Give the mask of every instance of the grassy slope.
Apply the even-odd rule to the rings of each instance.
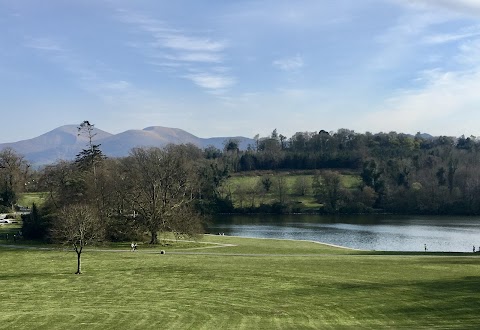
[[[264,329],[369,328],[474,328],[480,326],[478,288],[480,284],[478,259],[474,257],[417,255],[411,256],[368,255],[306,242],[248,239],[218,236],[206,236],[204,240],[217,243],[234,244],[238,246],[203,250],[205,255],[176,254],[167,248],[167,255],[153,254],[151,249],[140,249],[139,253],[123,252],[100,252],[88,251],[83,255],[84,275],[74,276],[75,256],[72,252],[0,249],[0,295],[2,299],[2,312],[0,316],[0,328],[11,329],[137,329]],[[259,253],[257,256],[235,256],[221,253]],[[290,253],[292,256],[279,256],[278,253]],[[318,254],[315,256],[301,256],[301,254]]]
[[[313,176],[312,174],[305,174],[305,171],[297,171],[281,172],[274,174],[270,171],[255,171],[253,172],[244,172],[238,173],[229,178],[224,184],[224,187],[229,187],[229,189],[224,189],[231,191],[234,204],[238,208],[240,205],[236,191],[240,187],[247,190],[252,187],[256,186],[263,176],[270,177],[273,181],[276,175],[284,176],[287,189],[287,199],[292,202],[301,202],[301,207],[306,210],[320,208],[321,204],[317,203],[313,195],[311,187]],[[352,189],[356,187],[360,184],[360,180],[359,176],[351,174],[341,174],[342,186],[347,189]],[[272,184],[271,192],[267,193],[264,197],[261,197],[261,193],[256,189],[255,205],[257,206],[261,203],[269,204],[275,202],[277,197],[274,191],[274,185]],[[298,195],[295,191],[295,181],[299,178],[304,178],[304,179],[308,186],[307,193],[303,196]],[[244,206],[251,206],[251,200],[249,197],[245,197]]]

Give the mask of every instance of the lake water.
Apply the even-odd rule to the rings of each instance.
[[[477,250],[480,244],[480,217],[447,217],[415,216],[371,215],[342,216],[303,215],[222,215],[216,217],[208,227],[208,232],[216,234],[221,233],[228,235],[259,238],[272,238],[310,240],[343,246],[351,248],[366,250],[401,251],[423,251],[426,243],[428,251],[463,252],[472,252],[474,244]]]

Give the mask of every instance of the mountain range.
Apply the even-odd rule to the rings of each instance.
[[[233,139],[238,140],[240,149],[246,149],[248,145],[254,143],[253,139],[242,137],[224,137],[200,138],[181,129],[156,126],[152,126],[139,130],[130,130],[117,134],[112,134],[97,128],[93,129],[94,138],[93,143],[102,145],[99,147],[107,157],[120,157],[127,156],[130,150],[135,147],[163,147],[170,143],[175,144],[185,144],[190,143],[202,148],[209,146],[215,147],[222,150],[226,140]],[[65,125],[34,138],[15,142],[0,144],[0,150],[10,147],[23,156],[34,166],[39,166],[53,163],[59,160],[73,160],[78,153],[87,146],[88,139],[84,136],[78,134],[78,125]]]

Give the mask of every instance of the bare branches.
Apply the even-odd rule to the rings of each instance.
[[[55,240],[67,244],[72,244],[77,254],[78,261],[77,274],[81,274],[81,268],[80,257],[84,246],[93,242],[103,239],[105,234],[104,229],[104,225],[94,210],[87,205],[77,204],[66,206],[60,211],[59,215],[53,224],[52,235]]]
[[[0,203],[6,206],[12,207],[16,202],[18,193],[23,190],[27,181],[28,172],[30,167],[27,161],[20,155],[10,148],[4,148],[0,153]]]
[[[168,146],[164,149],[153,148],[147,149],[134,149],[131,153],[131,178],[134,183],[134,191],[132,195],[135,199],[134,203],[146,228],[152,233],[151,243],[155,244],[157,240],[157,231],[175,231],[182,213],[187,209],[190,202],[197,197],[190,192],[198,181],[192,177],[193,173],[191,165],[192,161],[189,157],[184,146]]]

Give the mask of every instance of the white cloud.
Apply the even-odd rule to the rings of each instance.
[[[427,130],[433,134],[445,134],[453,130],[462,130],[465,127],[452,127],[452,118],[459,118],[471,115],[472,105],[480,104],[480,71],[480,70],[458,72],[445,72],[438,70],[434,70],[422,73],[423,77],[419,79],[427,82],[423,88],[401,91],[384,103],[381,110],[371,113],[359,119],[360,125],[378,131],[385,131],[394,130],[413,133]],[[471,119],[475,122],[480,118]],[[458,131],[455,134],[464,134]]]
[[[425,37],[424,42],[432,44],[439,44],[458,41],[472,38],[480,36],[480,26],[471,26],[460,30],[460,31],[453,33],[433,34]]]
[[[174,49],[193,51],[201,51],[218,52],[224,50],[226,47],[226,43],[222,41],[213,41],[209,39],[201,38],[195,38],[183,35],[175,34],[165,35],[163,42],[162,41],[163,46]]]
[[[200,87],[211,90],[223,90],[230,87],[235,83],[235,79],[231,77],[225,75],[208,73],[197,73],[193,74],[189,74],[184,76],[184,77],[190,80]]]
[[[184,65],[185,64],[171,61],[162,61],[150,60],[146,62],[148,63],[147,64],[154,66],[172,68],[178,68]]]
[[[296,56],[280,59],[273,61],[272,65],[277,68],[284,71],[296,71],[300,69],[304,66],[304,62],[302,57],[301,56],[297,54]]]
[[[221,63],[224,57],[220,54],[202,52],[204,53],[196,52],[191,53],[181,53],[174,55],[168,54],[164,54],[163,57],[164,59],[172,61],[191,62],[217,63]]]

